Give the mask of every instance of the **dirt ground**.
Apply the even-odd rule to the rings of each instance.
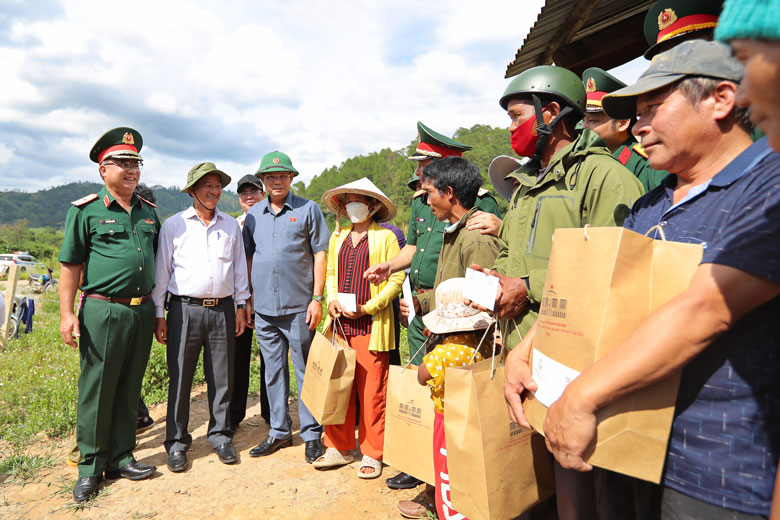
[[[144,518],[171,519],[341,519],[402,519],[396,508],[396,501],[413,497],[418,490],[392,491],[385,486],[384,478],[395,475],[396,471],[386,465],[382,477],[372,480],[360,480],[356,474],[359,462],[335,470],[317,471],[304,461],[304,442],[295,435],[294,445],[262,458],[251,458],[248,451],[267,437],[268,427],[261,417],[258,396],[250,396],[247,418],[260,426],[249,426],[244,421],[235,433],[234,444],[239,455],[239,461],[231,466],[220,463],[207,440],[208,409],[205,386],[193,391],[190,426],[194,441],[188,456],[191,465],[186,472],[174,474],[167,469],[164,447],[166,403],[151,408],[150,413],[156,422],[153,428],[139,435],[135,457],[141,462],[158,466],[153,478],[135,482],[124,479],[101,485],[104,490],[82,510],[74,509],[71,490],[77,476],[77,468],[65,465],[71,440],[58,443],[53,448],[60,466],[41,472],[35,482],[0,485],[0,518],[7,519],[140,519]],[[294,401],[291,406],[294,428],[298,428],[296,406]]]

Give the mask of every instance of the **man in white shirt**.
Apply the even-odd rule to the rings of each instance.
[[[165,447],[168,454],[168,467],[173,472],[184,471],[187,466],[186,452],[192,443],[192,438],[187,429],[191,386],[200,351],[204,348],[204,370],[207,382],[210,414],[208,438],[220,461],[226,464],[234,463],[237,459],[233,444],[229,410],[232,391],[235,337],[243,333],[246,325],[244,306],[249,294],[246,261],[240,227],[236,220],[216,208],[224,187],[230,183],[230,177],[209,161],[195,166],[189,171],[186,186],[181,190],[193,196],[193,206],[169,218],[162,226],[155,266],[155,286],[152,292],[157,321],[155,336],[160,343],[167,344],[168,371],[170,376]],[[166,294],[170,294],[168,320],[164,318]]]

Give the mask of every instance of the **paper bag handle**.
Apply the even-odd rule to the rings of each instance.
[[[331,327],[333,331],[331,336],[331,340],[332,346],[336,346],[336,336],[338,332],[336,328],[337,326],[341,331],[342,336],[346,339],[346,334],[342,325],[338,317],[331,322]]]
[[[402,372],[406,370],[412,363],[412,361],[421,350],[425,347],[429,340],[431,336],[429,335],[413,355],[411,355],[409,359],[407,364],[403,367]]]
[[[653,230],[657,231],[661,238],[661,240],[666,241],[665,233],[664,232],[662,226],[658,225],[656,225],[647,230],[648,231],[643,235],[648,236]]]

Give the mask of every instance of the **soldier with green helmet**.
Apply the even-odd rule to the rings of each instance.
[[[647,156],[641,146],[634,138],[631,131],[636,119],[612,119],[604,111],[601,105],[601,99],[607,94],[626,86],[623,82],[597,66],[585,70],[582,74],[582,80],[586,90],[586,112],[583,123],[583,128],[589,128],[600,136],[608,148],[618,160],[622,164],[637,177],[642,184],[646,192],[660,185],[662,180],[669,172],[653,170],[647,162]]]
[[[150,295],[154,282],[154,261],[160,224],[153,205],[132,193],[140,180],[142,137],[135,129],[122,126],[105,133],[94,145],[88,157],[99,165],[99,172],[106,185],[101,191],[73,202],[66,216],[65,235],[59,257],[62,267],[60,286],[61,335],[65,343],[79,349],[81,370],[78,383],[77,442],[80,453],[79,476],[72,492],[77,503],[87,500],[93,495],[105,472],[106,479],[128,478],[135,481],[151,476],[157,468],[136,462],[133,455],[136,439],[137,408],[144,373],[148,361],[155,324],[155,311]],[[77,318],[74,313],[73,303],[84,266],[80,288],[85,298]]]
[[[423,191],[419,189],[413,196],[407,239],[407,243],[393,259],[373,266],[366,271],[365,275],[371,283],[379,283],[394,273],[408,268],[410,281],[414,296],[432,290],[436,274],[439,256],[442,247],[444,230],[449,223],[440,221],[434,216],[428,204],[428,198]],[[424,168],[438,159],[455,156],[460,158],[464,152],[472,147],[434,131],[419,121],[418,124],[419,143],[414,153],[407,159],[418,163],[414,175],[419,179]],[[495,198],[486,190],[480,188],[475,205],[480,210],[474,214],[469,222],[470,229],[481,229],[486,233],[497,234],[500,224],[500,212]],[[424,327],[419,313],[408,325],[407,334],[412,364],[419,365],[425,353],[419,350],[426,339],[423,333]],[[411,476],[402,473],[386,480],[392,489],[405,489],[413,487],[422,482]]]
[[[512,350],[529,331],[536,321],[555,229],[563,227],[604,226],[620,226],[633,204],[643,193],[641,184],[605,147],[596,145],[603,142],[592,130],[584,129],[578,136],[575,127],[586,109],[586,92],[579,77],[567,69],[551,66],[538,66],[522,72],[510,82],[499,103],[510,117],[511,144],[516,154],[532,159],[520,168],[515,190],[499,234],[503,245],[492,270],[482,267],[483,271],[499,277],[500,284],[494,311],[500,322],[504,347]],[[556,463],[555,470],[558,511],[561,518],[597,518],[592,475],[566,470]],[[506,393],[520,399],[517,389],[516,366],[527,363],[530,352],[515,348],[507,356]],[[530,427],[522,418],[518,418],[525,427]]]

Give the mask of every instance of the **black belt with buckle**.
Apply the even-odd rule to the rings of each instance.
[[[145,303],[151,299],[151,293],[144,296],[134,297],[122,297],[106,295],[92,292],[88,292],[84,293],[86,298],[99,299],[97,300],[107,301],[111,303],[116,303],[133,306],[138,306]]]
[[[205,307],[214,307],[222,303],[232,302],[233,300],[232,296],[225,297],[221,298],[199,298],[175,295],[171,295],[171,300],[181,301],[181,302],[193,305],[197,305]]]

